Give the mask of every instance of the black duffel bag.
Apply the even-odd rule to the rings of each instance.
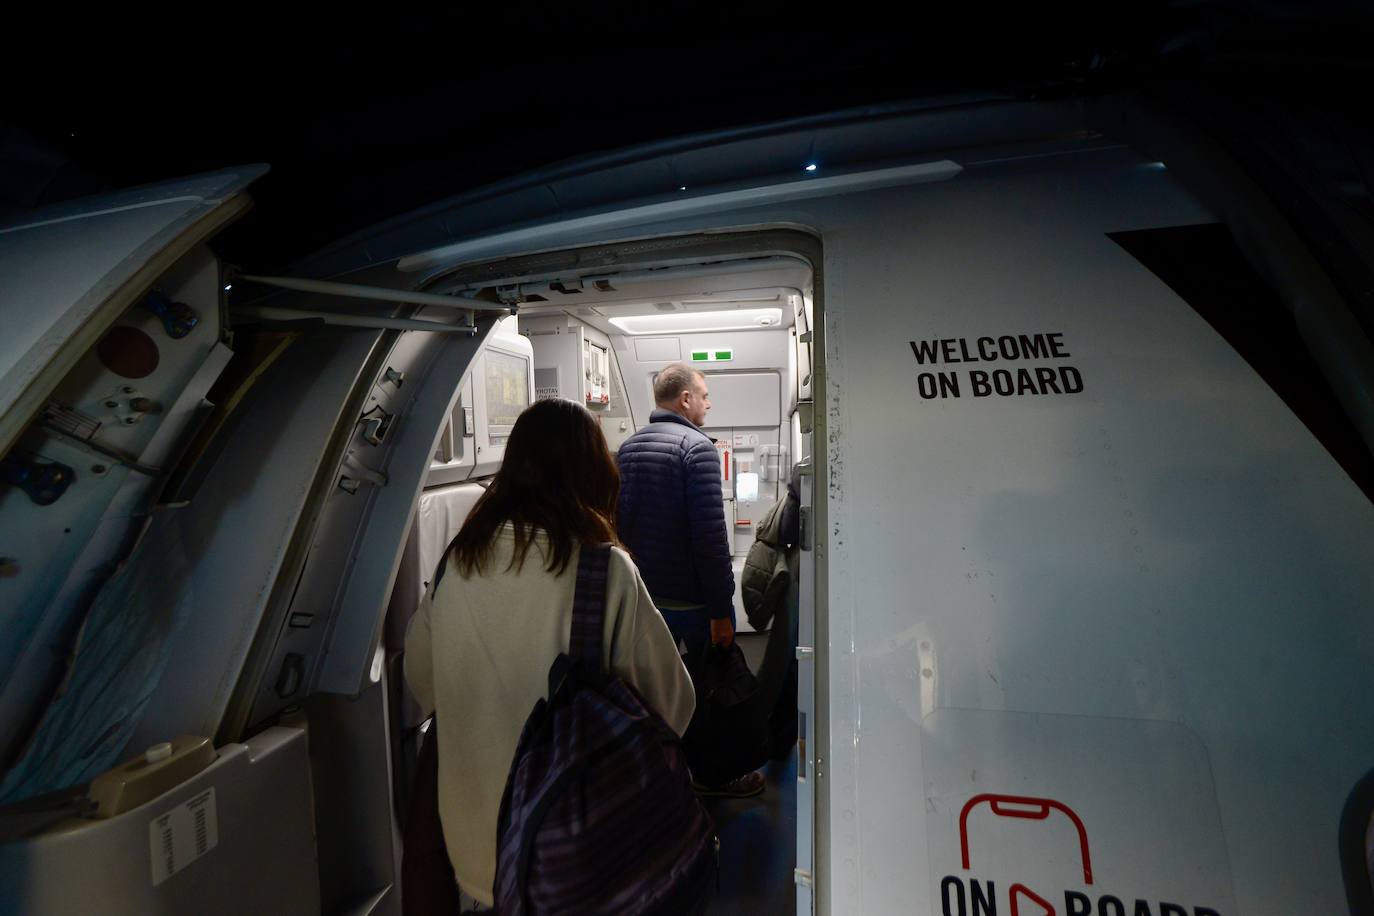
[[[695,712],[683,739],[694,781],[703,786],[719,787],[762,766],[767,760],[767,739],[757,703],[759,685],[736,641],[727,646],[711,645],[689,669],[696,689],[697,701]]]

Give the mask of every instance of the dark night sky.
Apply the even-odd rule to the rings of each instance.
[[[273,172],[255,186],[256,210],[220,238],[225,257],[257,269],[271,269],[356,229],[487,182],[568,158],[680,134],[816,113],[872,102],[982,89],[1034,94],[1091,91],[1171,71],[1204,81],[1256,70],[1287,73],[1273,58],[1320,62],[1369,55],[1367,3],[1326,3],[1269,3],[1102,3],[1085,7],[952,5],[940,12],[893,4],[861,15],[834,4],[823,14],[799,4],[652,4],[460,7],[414,17],[381,7],[311,25],[274,22],[260,10],[231,18],[219,7],[208,22],[165,22],[152,30],[82,19],[81,36],[49,25],[3,61],[7,101],[0,123],[0,216],[72,196],[248,162],[270,162]]]

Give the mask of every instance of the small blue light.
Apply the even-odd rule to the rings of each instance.
[[[813,172],[817,171],[818,167],[817,163],[810,163],[806,165],[804,170],[808,172]]]
[[[229,284],[224,286],[224,291],[229,291],[233,289],[232,284]]]

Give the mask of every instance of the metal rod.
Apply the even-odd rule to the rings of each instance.
[[[348,297],[455,309],[511,312],[512,307],[505,304],[423,292],[382,288],[330,281],[308,279],[239,274],[236,278],[244,281],[298,291],[327,294]]]
[[[142,464],[132,457],[113,447],[104,445],[92,439],[84,439],[58,427],[48,421],[41,424],[44,431],[79,447],[101,456],[114,463],[128,468],[133,471],[152,477],[159,477],[163,472],[163,468]]]
[[[348,315],[316,310],[262,306],[241,306],[233,309],[234,317],[287,321],[308,318],[321,319],[325,324],[339,326],[453,333],[475,334],[475,326],[443,324],[439,322],[411,319]]]

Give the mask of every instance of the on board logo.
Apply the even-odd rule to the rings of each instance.
[[[1092,894],[1070,889],[1047,887],[1042,883],[1038,890],[1031,888],[1022,876],[1011,875],[986,878],[950,874],[941,880],[942,916],[997,916],[1002,913],[1012,916],[1224,916],[1216,908],[1198,905],[1188,906],[1160,900],[1138,898],[1124,899],[1107,893]],[[1053,814],[1061,815],[1071,822],[1076,832],[1084,886],[1095,886],[1088,832],[1084,822],[1071,807],[1055,799],[985,793],[974,796],[964,805],[959,818],[960,844],[963,872],[971,872],[969,833],[970,814],[985,804],[995,817],[1047,822]],[[1005,888],[1005,894],[999,894],[999,886]],[[1061,899],[1063,909],[1056,908]],[[1006,910],[998,909],[1005,902]]]

